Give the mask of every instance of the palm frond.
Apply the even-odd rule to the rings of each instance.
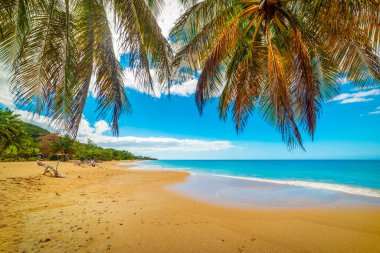
[[[130,111],[130,105],[125,93],[123,81],[123,74],[122,69],[115,55],[112,43],[112,36],[104,7],[99,3],[97,4],[93,3],[94,27],[94,41],[93,56],[95,75],[95,79],[94,90],[97,96],[99,116],[102,117],[106,117],[109,110],[111,110],[112,129],[115,135],[118,135],[118,124],[120,115],[124,112]]]
[[[292,41],[294,57],[293,56],[294,75],[292,79],[292,85],[295,93],[295,103],[301,114],[301,121],[304,122],[309,133],[312,138],[314,137],[314,132],[316,128],[317,117],[320,110],[321,104],[320,83],[316,82],[310,54],[305,44],[304,43],[300,32],[297,30],[292,33]]]
[[[206,101],[211,97],[215,96],[219,91],[223,83],[222,80],[221,66],[222,62],[226,57],[231,49],[234,48],[237,42],[239,28],[238,25],[238,20],[233,20],[220,35],[213,49],[203,66],[203,68],[199,78],[196,90],[196,100],[198,107],[201,114]]]
[[[289,86],[289,80],[286,75],[282,60],[277,48],[270,42],[269,33],[269,25],[267,22],[268,50],[268,85],[270,94],[270,98],[277,124],[282,136],[283,140],[292,148],[298,145],[303,149],[302,138],[297,125],[295,121],[294,114],[292,107]]]
[[[136,82],[142,85],[148,90],[153,90],[153,78],[150,69],[152,68],[156,69],[158,73],[159,81],[162,85],[167,85],[170,83],[171,71],[171,63],[172,51],[166,39],[161,33],[161,29],[157,24],[154,16],[145,1],[133,0],[113,0],[113,6],[118,26],[122,40],[122,46],[125,52],[129,52],[129,61],[131,69],[135,71]]]
[[[260,95],[264,83],[266,83],[266,72],[263,66],[265,64],[263,50],[263,46],[249,46],[244,42],[240,42],[233,53],[230,63],[227,67],[226,74],[227,78],[227,82],[219,101],[219,114],[222,120],[226,120],[228,112],[232,103],[232,107],[231,109],[233,114],[232,119],[235,124],[236,132],[242,131],[245,127],[249,117],[255,108],[256,102]]]
[[[80,59],[78,59],[78,63],[80,71],[78,74],[78,84],[75,88],[73,103],[73,110],[69,128],[74,135],[73,137],[76,137],[83,112],[85,106],[91,83],[94,70],[94,63],[95,35],[95,30],[97,27],[97,21],[99,21],[99,8],[101,8],[97,1],[87,0],[83,0],[76,5],[74,11],[77,18],[76,41],[78,45],[78,49],[81,53]]]
[[[219,101],[219,114],[222,119],[226,119],[229,111],[233,112],[232,118],[238,131],[242,130],[254,108],[258,108],[264,118],[279,129],[283,139],[290,148],[303,147],[299,125],[304,127],[313,140],[322,103],[336,95],[341,76],[345,75],[351,80],[355,81],[360,87],[379,84],[379,40],[380,6],[378,0],[355,1],[351,0],[313,0],[299,1],[295,0],[211,1],[192,1],[182,0],[184,4],[189,7],[172,30],[173,43],[177,53],[174,59],[175,70],[180,73],[183,68],[201,72],[196,94],[197,104],[201,110],[207,100],[214,96],[219,88],[225,86]],[[237,20],[238,27],[236,37],[231,45],[220,45],[222,35],[232,20]],[[251,47],[266,54],[256,54],[250,51]]]

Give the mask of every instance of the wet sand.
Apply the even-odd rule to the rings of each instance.
[[[380,197],[373,197],[357,194],[352,194],[345,192],[341,192],[338,186],[338,191],[299,186],[286,184],[252,180],[207,174],[200,174],[196,173],[189,176],[186,181],[168,187],[184,195],[210,203],[227,206],[258,209],[262,208],[266,209],[271,208],[309,208],[328,207],[337,208],[335,207],[350,208],[360,206],[376,206],[380,209]],[[373,193],[379,194],[380,192],[373,190]],[[372,190],[368,190],[363,193],[367,193]]]
[[[43,169],[34,162],[0,163],[0,252],[380,252],[380,207],[363,205],[341,208],[292,208],[245,209],[214,205],[180,195],[167,187],[185,180],[189,174],[178,172],[164,172],[119,170],[120,166],[114,166],[117,162],[102,163],[101,168],[81,167],[68,163],[60,163],[60,171],[69,178],[51,178],[41,175]]]

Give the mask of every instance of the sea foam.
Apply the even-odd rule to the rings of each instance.
[[[380,190],[372,189],[368,188],[351,186],[347,185],[339,184],[326,183],[322,182],[311,181],[275,179],[254,177],[238,176],[222,174],[213,174],[205,172],[195,172],[188,168],[184,167],[168,167],[161,165],[149,165],[142,163],[137,168],[145,170],[150,170],[173,171],[185,171],[190,173],[194,175],[199,174],[209,176],[221,177],[240,180],[244,180],[260,182],[276,184],[284,185],[301,187],[317,189],[326,190],[368,197],[380,198]]]
[[[338,184],[334,184],[319,182],[306,181],[292,180],[281,180],[251,177],[233,176],[229,175],[207,174],[205,173],[204,175],[229,178],[234,179],[247,180],[252,181],[269,183],[285,185],[303,187],[327,190],[363,196],[370,197],[380,198],[380,191],[378,190],[366,188],[349,186],[345,185]]]

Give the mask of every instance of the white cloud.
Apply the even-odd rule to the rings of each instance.
[[[112,128],[103,120],[96,122],[92,128],[88,121],[83,118],[78,132],[78,140],[82,142],[87,142],[89,138],[98,145],[107,148],[113,148],[121,150],[127,150],[147,155],[153,152],[168,151],[186,152],[189,151],[197,152],[206,151],[218,151],[233,148],[233,145],[228,141],[212,141],[196,139],[182,139],[167,137],[144,137],[128,136],[116,137],[103,134],[106,133]]]
[[[192,79],[190,80],[185,82],[181,84],[176,84],[171,86],[170,91],[171,94],[182,96],[190,96],[190,95],[195,93],[196,88],[198,80],[199,79]]]
[[[341,101],[349,98],[350,96],[350,94],[348,93],[344,93],[340,94],[328,101],[330,102],[337,101]]]
[[[130,68],[128,68],[123,71],[124,77],[124,81],[125,87],[133,89],[139,91],[139,92],[151,95],[151,96],[159,98],[162,94],[160,85],[158,81],[158,78],[154,69],[150,69],[153,81],[153,90],[152,90],[148,87],[144,87],[144,85],[140,83],[138,83],[138,79],[136,79],[133,70]]]
[[[364,98],[358,97],[355,97],[351,98],[345,99],[340,102],[342,104],[352,103],[365,102],[371,101],[374,99],[372,98]]]
[[[371,89],[373,90],[358,92],[359,93],[354,93],[354,96],[357,97],[362,97],[373,96],[380,95],[380,89]]]
[[[380,114],[380,106],[377,106],[374,111],[367,113],[371,115],[375,115]]]
[[[83,117],[80,124],[77,137],[78,141],[86,143],[90,139],[98,145],[107,148],[113,148],[121,150],[127,150],[136,153],[146,155],[151,155],[152,153],[159,152],[173,151],[178,152],[192,152],[215,151],[227,150],[234,147],[230,141],[216,140],[188,139],[190,138],[183,139],[167,137],[148,137],[126,136],[114,137],[116,136],[105,135],[112,129],[106,121],[102,120],[95,122],[92,127],[87,119]],[[53,132],[57,132],[57,131],[52,124],[51,118],[44,116],[39,116],[33,113],[23,110],[16,109],[15,113],[20,115],[21,120],[34,124]]]
[[[0,104],[2,104],[12,109],[15,107],[13,100],[13,96],[10,91],[10,80],[9,82],[10,75],[10,71],[7,69],[0,63]]]
[[[95,134],[97,135],[101,135],[106,132],[110,130],[111,130],[111,128],[107,122],[103,120],[99,120],[101,121],[97,121],[94,125],[95,129]]]
[[[374,99],[371,97],[380,95],[380,89],[372,89],[372,90],[356,92],[357,93],[343,93],[338,95],[329,101],[329,102],[333,102],[336,101],[340,103],[341,104],[355,103],[362,102],[366,102],[371,101]]]
[[[38,115],[34,113],[24,110],[15,109],[13,113],[17,114],[21,116],[19,117],[22,121],[34,124],[50,131],[55,132],[58,130],[54,127],[54,123],[51,118],[46,116]]]
[[[83,117],[81,121],[79,126],[78,131],[77,137],[78,139],[85,138],[90,135],[94,134],[95,131],[93,127],[91,127],[89,122]]]
[[[161,151],[178,151],[180,152],[193,151],[199,152],[204,151],[215,151],[229,149],[233,147],[229,141],[210,141],[195,139],[180,139],[164,137],[144,137],[126,136],[122,137],[102,136],[96,135],[98,136],[92,136],[91,140],[101,146],[106,147],[112,147],[112,148],[129,150],[133,152],[148,153],[154,151],[154,152]]]
[[[124,69],[124,79],[125,87],[133,89],[138,91],[142,93],[148,94],[159,99],[163,94],[167,94],[167,89],[162,87],[159,83],[155,70],[151,70],[154,85],[153,86],[153,90],[149,89],[138,83],[131,68]],[[195,78],[190,80],[180,83],[175,84],[170,87],[170,94],[172,95],[185,96],[189,96],[195,93],[196,88],[198,79]]]

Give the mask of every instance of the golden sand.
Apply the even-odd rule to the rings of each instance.
[[[70,163],[60,163],[60,171],[69,178],[51,178],[41,175],[43,169],[34,162],[19,163],[0,163],[0,252],[150,252],[154,253],[165,252],[335,252],[380,252],[380,208],[374,207],[285,209],[242,209],[217,206],[184,197],[164,188],[165,186],[185,180],[188,174],[179,172],[123,171],[114,168],[115,161],[101,164],[102,168],[80,167]]]

